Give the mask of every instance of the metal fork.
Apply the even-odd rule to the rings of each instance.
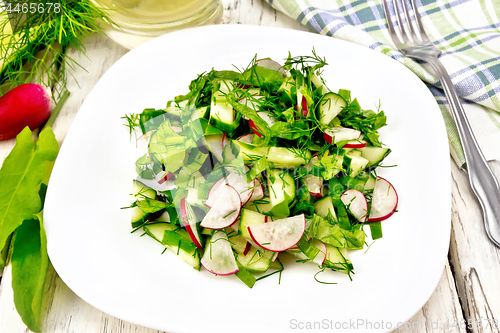
[[[414,0],[410,0],[412,6],[415,19],[411,20],[409,7],[405,0],[401,0],[404,16],[400,13],[401,9],[398,1],[394,0],[395,19],[398,25],[393,24],[387,1],[383,0],[384,9],[391,37],[397,48],[406,56],[427,62],[437,74],[449,103],[451,111],[457,127],[464,151],[469,180],[472,188],[478,199],[482,208],[486,232],[491,241],[500,248],[500,189],[498,183],[480,149],[473,133],[453,84],[446,70],[438,58],[441,52],[429,39],[425,32]]]

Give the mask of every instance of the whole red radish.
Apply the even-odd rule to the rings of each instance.
[[[49,118],[52,107],[51,93],[49,89],[37,84],[31,83],[25,83],[7,92],[4,96],[0,97],[0,140],[7,140],[15,137],[27,126],[32,130],[38,127]]]

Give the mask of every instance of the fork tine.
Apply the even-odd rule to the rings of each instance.
[[[425,40],[429,40],[421,22],[421,18],[419,13],[417,5],[415,0],[410,0],[414,11],[415,16],[415,20],[417,27],[418,27],[421,38]]]
[[[406,0],[402,0],[403,8],[404,8],[404,12],[408,27],[408,31],[413,41],[418,41],[418,37],[415,31],[411,18]],[[416,12],[416,10],[413,11]]]
[[[397,0],[394,0],[394,2],[395,6],[394,6],[396,14],[398,24],[400,27],[401,32],[401,36],[405,44],[406,43],[410,42],[410,41],[408,37],[409,34],[401,16],[400,11],[399,5]],[[403,2],[405,1],[403,0],[402,0]]]
[[[392,17],[389,9],[387,0],[383,0],[383,7],[386,18],[386,19],[388,26],[390,35],[393,41],[396,45],[396,47],[403,42],[399,39],[399,38],[394,25],[392,21]]]

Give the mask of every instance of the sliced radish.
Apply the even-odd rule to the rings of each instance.
[[[348,141],[343,147],[344,148],[362,148],[367,146],[367,141],[363,140],[350,140],[352,141]]]
[[[137,140],[137,149],[141,150],[142,151],[147,151],[151,137],[151,135],[157,130],[151,130],[138,137]]]
[[[257,114],[267,123],[268,127],[272,127],[276,122],[276,117],[272,112],[266,111],[257,112]],[[249,119],[248,123],[250,127],[255,134],[260,137],[262,136],[261,132],[258,127],[253,120]]]
[[[213,203],[219,194],[221,192],[218,192],[219,188],[220,187],[224,184],[226,183],[224,177],[222,177],[214,183],[209,191],[207,201],[206,199],[205,206],[206,206],[210,208]]]
[[[361,135],[360,131],[354,129],[342,127],[331,127],[333,128],[326,129],[323,135],[324,138],[328,143],[333,144],[343,141],[349,141],[359,139]]]
[[[256,61],[256,65],[260,67],[266,68],[280,73],[284,75],[284,76],[288,76],[288,72],[284,69],[282,65],[275,61],[271,59],[261,59]]]
[[[302,96],[301,107],[302,105],[302,115],[305,117],[307,117],[309,113],[307,102],[307,100],[305,96]]]
[[[279,252],[284,251],[294,246],[301,238],[305,230],[305,220],[304,213],[300,215],[294,216],[274,221],[248,227],[250,235],[255,242],[264,249],[275,252]]]
[[[228,227],[235,222],[239,215],[241,208],[241,203],[240,196],[236,190],[230,185],[225,184],[217,190],[221,192],[220,193],[214,202],[212,207],[202,221],[200,225],[205,228],[214,229],[220,229]]]
[[[217,275],[229,275],[237,273],[238,269],[231,245],[225,231],[221,230],[216,230],[208,242],[203,256],[201,260],[201,265],[210,272]]]
[[[246,256],[249,252],[252,246],[248,241],[246,244],[245,250],[244,248],[243,255],[245,255]]]
[[[162,184],[169,180],[175,180],[175,174],[171,173],[173,172],[168,172],[162,171],[157,175],[157,179],[158,184]],[[158,177],[158,175],[159,175],[161,176]]]
[[[161,182],[157,181],[161,179],[166,175],[163,171],[156,175],[155,179],[145,179],[141,177],[138,176],[137,179],[138,181],[155,190],[160,191],[164,191],[171,190],[177,187],[175,184],[173,179],[170,179],[164,182],[159,183]]]
[[[209,194],[205,204],[208,207],[212,207],[219,194],[219,188],[225,184],[229,185],[236,189],[239,194],[242,205],[246,204],[250,199],[254,190],[255,185],[255,181],[247,182],[244,176],[235,171],[233,171],[225,178],[216,182],[209,192]]]
[[[391,216],[395,211],[397,207],[398,203],[398,196],[396,191],[392,184],[385,179],[381,177],[377,177],[375,181],[375,186],[373,190],[373,194],[370,213],[368,220],[370,222],[375,222],[384,220]]]
[[[249,200],[250,201],[260,200],[264,198],[265,196],[264,189],[260,180],[259,179],[255,179],[254,182],[255,185],[253,190],[252,195]]]
[[[358,221],[362,223],[366,221],[368,216],[368,206],[366,198],[363,193],[357,190],[351,189],[347,189],[341,196],[341,200],[350,212]]]
[[[183,225],[186,230],[197,248],[203,248],[201,238],[198,229],[196,225],[196,218],[192,209],[188,202],[187,204],[186,198],[182,198],[180,201],[180,206],[182,222]]]
[[[312,197],[321,198],[323,197],[323,178],[321,177],[310,174],[303,178],[303,181]]]
[[[312,197],[321,198],[323,197],[325,190],[323,186],[323,179],[321,176],[317,176],[312,174],[310,174],[302,178],[303,181]],[[313,164],[319,163],[319,158],[317,155],[312,157],[306,168],[308,172],[312,171]]]
[[[252,144],[255,133],[251,133],[249,134],[244,135],[237,139],[237,141],[244,142],[250,144]]]

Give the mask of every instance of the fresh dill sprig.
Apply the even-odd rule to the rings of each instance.
[[[134,131],[138,128],[140,128],[140,114],[135,114],[131,113],[131,114],[126,115],[123,117],[121,117],[121,119],[125,119],[127,122],[127,123],[123,125],[129,128],[130,139],[131,137],[132,139],[132,134],[137,132]]]
[[[24,15],[22,21],[19,16],[10,20],[5,10],[0,15],[0,56],[0,84],[4,92],[21,84],[30,82],[38,83],[47,87],[55,88],[55,97],[59,97],[65,90],[67,78],[67,69],[80,65],[66,53],[69,47],[80,53],[85,53],[84,38],[91,33],[102,32],[100,23],[111,22],[105,13],[100,9],[96,7],[88,0],[79,1],[59,0],[60,6],[60,11],[33,15]],[[5,9],[7,2],[0,2],[0,9]]]

